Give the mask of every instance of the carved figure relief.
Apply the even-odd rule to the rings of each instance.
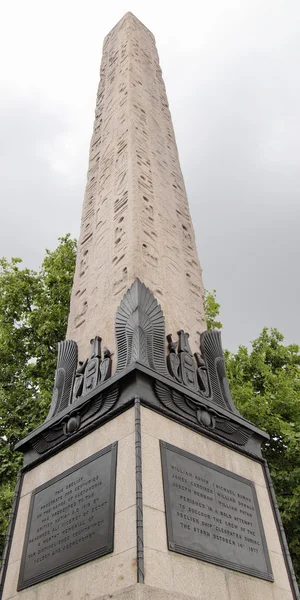
[[[53,393],[49,412],[47,418],[48,420],[58,412],[66,408],[71,401],[72,397],[73,387],[77,363],[77,345],[75,341],[69,340],[58,343],[58,352],[57,363]]]
[[[205,397],[209,397],[210,395],[210,391],[208,375],[207,368],[205,361],[201,357],[200,353],[195,353],[194,355],[196,360],[197,366],[197,374],[199,387],[200,391]]]
[[[67,340],[59,343],[58,348],[57,369],[56,369],[54,386],[51,404],[47,420],[62,411],[81,397],[84,396],[111,377],[112,369],[112,354],[107,347],[104,347],[103,356],[103,360],[101,357],[101,337],[97,336],[91,340],[91,354],[90,358],[79,362],[77,367],[77,343],[71,340]],[[67,426],[66,433],[71,428],[73,432],[75,425],[73,420],[71,425]]]
[[[126,293],[117,311],[116,320],[116,332],[118,355],[118,359],[116,372],[120,371],[127,366],[135,362],[140,362],[161,373],[167,374],[164,345],[165,344],[164,319],[161,308],[157,301],[149,289],[136,278],[130,289]]]
[[[101,338],[97,335],[91,342],[91,356],[87,363],[84,376],[83,391],[84,395],[93,390],[97,386],[99,378],[99,372],[101,357]]]
[[[108,348],[104,347],[104,356],[102,361],[100,365],[100,378],[101,382],[103,382],[111,377],[112,363],[111,357],[111,353],[108,349]]]
[[[238,412],[232,400],[226,375],[225,364],[221,342],[221,335],[219,331],[212,330],[203,332],[200,337],[200,347],[203,354],[195,353],[193,358],[189,344],[189,335],[182,330],[179,330],[178,352],[176,354],[177,342],[173,342],[171,333],[167,337],[169,354],[167,357],[167,364],[170,375],[177,381],[192,391],[199,393],[204,398],[208,398],[223,408],[236,413]]]
[[[174,342],[172,339],[172,333],[167,336],[169,354],[167,357],[167,365],[170,373],[178,382],[182,383],[182,380],[180,372],[180,359],[177,353],[176,354],[176,350],[178,343],[179,342]]]
[[[230,393],[228,381],[226,375],[226,370],[222,347],[221,340],[221,333],[216,330],[210,330],[202,333],[200,337],[200,346],[202,355],[206,362],[209,374],[213,396],[213,401],[226,409],[236,413],[238,412],[234,404]]]
[[[180,366],[183,385],[185,385],[190,389],[194,391],[198,391],[197,373],[196,368],[195,361],[191,352],[188,339],[190,335],[182,330],[180,330],[176,333],[178,333],[179,338],[178,353],[180,361]]]
[[[85,369],[88,361],[88,359],[87,358],[85,362],[79,360],[79,364],[76,373],[73,391],[73,402],[77,397],[81,396],[83,390],[84,374]]]

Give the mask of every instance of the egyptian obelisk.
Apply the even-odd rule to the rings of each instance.
[[[114,322],[116,310],[123,295],[137,276],[152,291],[163,308],[167,333],[176,332],[181,328],[189,332],[192,351],[199,351],[199,335],[205,328],[205,317],[203,307],[203,287],[193,228],[164,84],[153,34],[131,13],[127,13],[105,39],[102,59],[93,133],[90,148],[89,163],[74,284],[72,295],[67,338],[77,341],[79,348],[79,358],[88,356],[90,340],[98,329],[110,350],[114,351]]]
[[[51,405],[45,422],[15,445],[25,458],[18,479],[4,554],[0,588],[0,600],[297,600],[297,586],[266,461],[262,458],[261,445],[269,436],[241,417],[231,397],[219,331],[205,329],[201,269],[164,85],[153,34],[129,12],[105,38],[73,290],[67,336],[59,345]]]

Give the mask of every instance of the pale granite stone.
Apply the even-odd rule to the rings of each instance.
[[[74,454],[74,450],[73,446],[69,446],[59,454],[59,460],[54,456],[24,474],[24,478],[22,486],[21,495],[22,497],[31,492],[37,487],[43,484],[60,473],[70,468],[75,465]],[[85,454],[82,458],[86,458]]]
[[[178,593],[186,594],[196,598],[204,598],[207,600],[229,600],[229,596],[226,584],[225,573],[225,569],[197,560],[192,560],[188,557],[183,556],[172,552],[172,566],[174,585],[174,589]]]
[[[159,414],[144,407],[142,407],[141,417],[142,431],[147,434],[158,440],[160,439],[208,460],[222,467],[232,471],[232,451],[228,448],[195,432],[190,429],[172,421]]]
[[[7,569],[2,597],[2,600],[7,600],[12,597],[16,595],[17,591],[17,585],[19,573],[20,565],[21,564],[20,560],[16,560],[16,561],[9,563]]]
[[[280,542],[274,517],[272,508],[267,488],[263,486],[256,485],[256,491],[257,495],[266,538],[269,550],[271,550],[280,554],[282,553],[281,545]]]
[[[44,462],[25,474],[21,494],[23,496],[52,478],[83,460],[87,457],[112,443],[125,437],[134,431],[134,409],[132,408],[105,424],[100,428],[95,430],[68,447],[60,451],[58,460],[57,455],[53,456]]]
[[[20,501],[16,524],[5,585],[5,594],[14,595],[16,591],[16,584],[19,568],[23,545],[31,495],[30,491],[90,455],[113,442],[118,441],[116,488],[115,546],[114,555],[107,555],[112,558],[118,554],[125,556],[124,552],[130,550],[133,557],[126,567],[129,575],[134,569],[136,572],[136,514],[135,499],[136,495],[135,484],[135,446],[134,421],[134,410],[130,409],[101,428],[90,433],[84,438],[73,445],[63,450],[57,455],[25,474],[23,489],[23,494]],[[116,567],[114,562],[107,563],[109,571],[104,577],[109,578],[112,569],[116,576]],[[65,574],[61,574],[48,582],[52,590],[54,580],[61,581]],[[73,571],[72,581],[76,581],[77,576],[75,572],[79,569],[83,569],[84,565]],[[78,584],[78,590],[85,586],[84,580]],[[31,589],[37,590],[47,583],[43,583]],[[96,561],[100,565],[108,556]],[[27,590],[19,593],[26,598]],[[123,572],[121,568],[120,582],[123,581]],[[49,600],[52,599],[52,592],[49,592]],[[88,578],[90,576],[88,571],[84,571]],[[118,440],[118,435],[124,436]],[[58,593],[63,593],[60,587]],[[70,576],[66,575],[68,582]],[[103,587],[103,593],[107,590]],[[80,443],[84,440],[84,444]]]
[[[67,336],[78,342],[80,359],[84,360],[90,354],[89,341],[97,334],[101,335],[104,344],[115,352],[114,326],[116,310],[124,294],[137,276],[153,293],[161,305],[165,316],[167,334],[183,329],[189,332],[192,352],[199,351],[199,335],[206,327],[203,303],[204,292],[201,272],[183,177],[181,172],[173,127],[154,38],[151,32],[131,13],[127,13],[105,39],[96,106],[94,128],[91,142],[85,195],[82,213],[82,219]]]
[[[273,596],[274,584],[257,578],[227,570],[225,577],[230,600],[273,600]]]
[[[144,504],[143,514],[144,526],[144,546],[153,549],[157,550],[161,552],[167,552],[166,525],[165,514],[159,510],[154,509],[149,507]]]
[[[240,454],[238,452],[234,452],[230,451],[231,455],[231,459],[232,469],[236,474],[246,477],[255,483],[264,487],[266,486],[266,484],[262,465],[258,462]],[[247,473],[247,475],[244,474]]]
[[[160,438],[191,453],[199,456],[249,479],[253,476],[260,484],[255,482],[258,500],[275,580],[274,584],[233,571],[230,572],[230,580],[233,594],[237,599],[244,581],[251,583],[245,583],[243,600],[247,600],[255,596],[246,596],[255,591],[257,598],[269,599],[270,593],[277,586],[283,589],[290,590],[290,586],[268,493],[265,482],[261,477],[261,467],[259,463],[241,455],[178,424],[142,406],[143,497],[145,509],[144,530],[144,538],[145,548],[159,549],[162,554],[166,552],[171,557],[173,573],[173,590],[179,593],[186,593],[192,596],[197,596],[196,589],[203,589],[203,595],[209,588],[212,598],[217,598],[225,575],[229,570],[171,552],[167,550],[167,539],[166,528],[159,528],[159,540],[155,543],[155,533],[162,521],[161,514],[165,517],[164,513],[165,507],[162,480],[161,460],[159,442]],[[156,575],[153,583],[149,572],[147,583],[157,586]],[[235,577],[238,581],[235,589],[234,585]],[[185,581],[184,572],[189,572]]]
[[[30,496],[29,494],[20,499],[16,521],[14,531],[13,539],[9,558],[10,562],[13,562],[21,559],[22,551],[26,528],[28,514],[30,502]]]
[[[276,587],[275,589],[274,587],[273,596],[274,600],[294,600],[294,598],[292,593],[293,592],[282,589]]]
[[[197,579],[199,584],[199,589],[201,588],[203,591],[203,596],[205,596],[206,600],[226,600],[230,599],[229,593],[226,584],[226,569],[222,568],[202,562],[203,561],[198,561],[198,575]],[[200,594],[197,596],[201,598]]]
[[[17,597],[23,600],[77,600],[85,598],[89,600],[96,600],[99,596],[113,593],[135,583],[136,583],[136,549],[131,549],[119,554],[108,555],[66,572],[53,578],[17,593],[16,589],[20,564],[19,561],[10,564],[8,568],[8,575],[4,589],[3,600],[7,600],[12,597]]]
[[[202,457],[240,475],[248,478],[260,485],[265,486],[265,480],[261,464],[220,444],[215,441],[210,439],[164,417],[159,414],[152,411],[145,407],[142,407],[142,431],[158,439],[161,439],[178,447],[184,448],[187,451]]]
[[[290,585],[288,576],[283,556],[281,554],[271,551],[270,552],[270,559],[274,576],[275,585],[283,589],[290,590]]]
[[[115,537],[114,552],[115,554],[120,553],[132,548],[136,548],[136,509],[135,505],[129,508],[115,514]]]
[[[123,438],[118,443],[117,471],[116,494],[116,513],[135,504],[136,500],[135,477],[135,434],[133,433]]]
[[[144,433],[142,435],[142,453],[143,475],[143,504],[164,512],[165,508],[164,500],[161,463],[160,450],[158,440]]]
[[[195,596],[190,596],[185,593],[179,593],[172,591],[142,584],[134,584],[119,591],[98,596],[92,599],[95,600],[194,600]],[[227,590],[222,586],[219,590],[211,589],[205,595],[205,600],[226,600],[229,598]],[[274,588],[273,593],[272,600],[293,600],[293,596],[291,592]],[[90,595],[88,592],[83,595],[68,595],[60,598],[60,600],[92,600]],[[38,589],[32,588],[26,591],[26,600],[37,600]],[[13,596],[8,600],[16,600],[20,596]],[[250,600],[260,600],[260,597],[254,597]],[[240,600],[245,600],[245,597],[241,597]],[[261,600],[264,600],[263,595]]]
[[[191,596],[184,593],[179,593],[172,590],[172,591],[165,589],[161,589],[154,587],[146,585],[140,587],[140,593],[139,600],[194,600],[195,596]],[[217,591],[219,595],[211,595],[209,590],[205,596],[197,596],[203,600],[227,600],[228,597],[222,588]]]
[[[129,434],[134,433],[135,422],[134,415],[134,409],[131,408],[126,411],[112,420],[102,426],[90,435],[84,437],[75,444],[78,455],[78,460],[81,460],[79,456],[84,455],[88,456],[96,452],[101,448],[106,446],[116,440],[121,440],[129,435]]]
[[[135,584],[125,588],[120,591],[115,592],[98,596],[92,600],[194,600],[194,597],[168,590],[142,584]],[[60,600],[91,600],[90,594],[86,593],[83,595],[78,594],[75,596],[69,596],[60,598]],[[33,587],[31,590],[26,590],[26,600],[37,600],[37,595]],[[210,595],[210,593],[205,596],[205,600],[224,600],[221,594],[222,590],[219,591],[219,596]],[[283,595],[282,600],[290,600],[291,596],[287,596]],[[9,600],[15,600],[19,596],[15,596]],[[280,600],[278,596],[273,600]],[[226,594],[224,597],[227,600]]]
[[[173,578],[173,589],[178,593],[182,593],[194,597],[201,597],[204,591],[202,581],[199,586],[199,579],[198,575],[199,571],[199,560],[192,560],[188,557],[182,556],[175,553],[171,553],[172,570]]]
[[[173,579],[172,562],[171,554],[151,549],[146,547],[144,550],[145,568],[145,583],[149,585],[169,590],[174,589]]]

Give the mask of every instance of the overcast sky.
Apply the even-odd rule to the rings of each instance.
[[[263,326],[276,327],[284,333],[287,343],[300,343],[300,282],[299,271],[300,191],[299,178],[300,156],[300,0],[258,0],[160,1],[42,0],[8,0],[2,4],[0,31],[1,70],[0,75],[1,140],[0,145],[1,208],[0,255],[22,257],[27,267],[37,268],[42,259],[45,247],[54,249],[58,237],[69,231],[78,238],[103,38],[128,9],[132,11],[155,35],[176,134],[182,168],[187,188],[205,286],[209,291],[216,287],[224,327],[223,345],[232,350],[258,336]]]

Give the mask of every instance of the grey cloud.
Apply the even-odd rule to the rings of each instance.
[[[264,325],[276,327],[285,334],[288,342],[300,342],[299,300],[300,294],[299,271],[299,234],[300,226],[299,175],[300,149],[296,133],[299,128],[299,109],[295,96],[294,75],[286,49],[281,55],[280,70],[278,55],[263,61],[259,53],[251,57],[251,65],[246,61],[231,60],[218,79],[195,90],[193,115],[191,115],[189,100],[186,100],[190,126],[179,120],[178,139],[199,252],[204,272],[204,282],[207,289],[217,288],[218,298],[221,303],[225,346],[234,349],[241,343],[245,344],[258,335]]]
[[[65,173],[60,173],[54,170],[48,155],[66,132],[66,116],[62,114],[51,114],[37,102],[6,94],[2,96],[2,120],[0,149],[1,179],[1,200],[0,255],[21,257],[27,266],[36,268],[42,260],[46,246],[54,249],[57,237],[63,235],[68,231],[77,233],[79,229],[80,213],[79,209],[84,187],[84,177],[80,182],[76,174],[73,181],[68,178]]]

